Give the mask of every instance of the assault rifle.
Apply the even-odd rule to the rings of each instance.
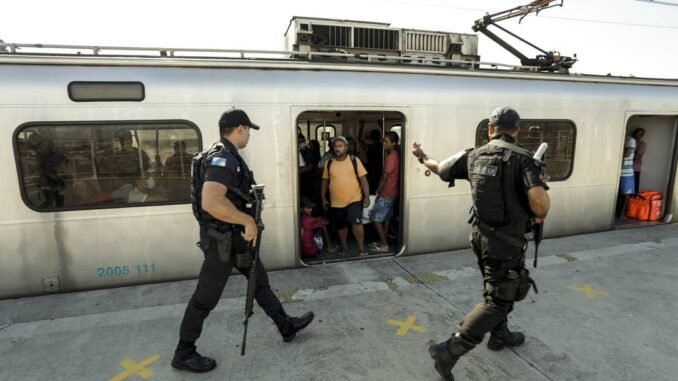
[[[535,246],[535,254],[533,263],[533,267],[536,268],[538,259],[538,252],[539,246],[542,240],[543,234],[543,223],[533,223],[532,226],[533,237]],[[533,158],[537,164],[541,169],[542,175],[544,172],[545,163],[542,159],[545,152],[548,147],[548,143],[542,143],[534,155]]]
[[[264,184],[259,185],[252,185],[251,192],[254,198],[254,216],[257,227],[257,237],[256,242],[250,243],[249,248],[249,252],[252,257],[247,286],[244,327],[243,338],[241,349],[241,356],[245,356],[246,346],[246,340],[248,328],[248,320],[253,314],[253,310],[254,296],[256,284],[256,268],[259,258],[259,252],[262,234],[264,227],[261,217],[261,213],[263,208],[263,202],[265,198],[264,193]]]

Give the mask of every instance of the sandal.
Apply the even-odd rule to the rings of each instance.
[[[362,251],[357,254],[360,256],[368,256],[369,254],[370,253],[366,251]]]
[[[383,252],[388,252],[390,251],[390,247],[381,247],[377,245],[378,246],[371,247],[372,251],[376,252],[385,253]]]
[[[333,253],[339,251],[339,247],[337,246],[335,246],[331,248],[326,248],[326,252],[331,253]]]

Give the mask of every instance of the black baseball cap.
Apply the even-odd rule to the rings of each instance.
[[[513,128],[517,126],[520,121],[520,116],[513,108],[509,107],[499,107],[493,111],[490,117],[490,121],[494,126],[498,126],[506,128]]]
[[[248,116],[243,110],[233,108],[223,113],[219,121],[219,128],[236,127],[242,125],[252,128],[259,131],[259,126],[251,122]]]

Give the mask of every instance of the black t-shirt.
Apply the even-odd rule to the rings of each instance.
[[[225,186],[229,189],[226,196],[238,209],[242,211],[244,206],[244,200],[239,196],[231,191],[235,189],[239,189],[245,194],[249,193],[251,185],[251,177],[249,169],[244,161],[237,155],[235,147],[226,139],[220,140],[228,150],[223,150],[215,155],[211,155],[205,159],[205,171],[204,182],[216,182]]]

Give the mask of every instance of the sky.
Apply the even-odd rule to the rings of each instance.
[[[299,16],[383,22],[390,23],[392,27],[463,33],[473,33],[471,26],[487,12],[494,13],[531,2],[531,0],[314,0],[246,0],[237,2],[230,0],[167,0],[163,1],[145,0],[87,1],[75,0],[44,1],[26,0],[1,0],[0,38],[6,42],[23,43],[167,47],[172,48],[208,48],[262,50],[283,50],[285,32],[292,16]],[[675,47],[678,40],[678,0],[564,0],[563,6],[545,10],[538,15],[529,15],[519,24],[517,18],[503,21],[500,25],[547,51],[554,50],[566,56],[577,54],[578,61],[571,71],[577,73],[662,78],[678,78],[677,53]],[[518,64],[519,60],[481,34],[479,41],[480,61]],[[516,47],[529,57],[534,57],[539,52],[517,42]]]

